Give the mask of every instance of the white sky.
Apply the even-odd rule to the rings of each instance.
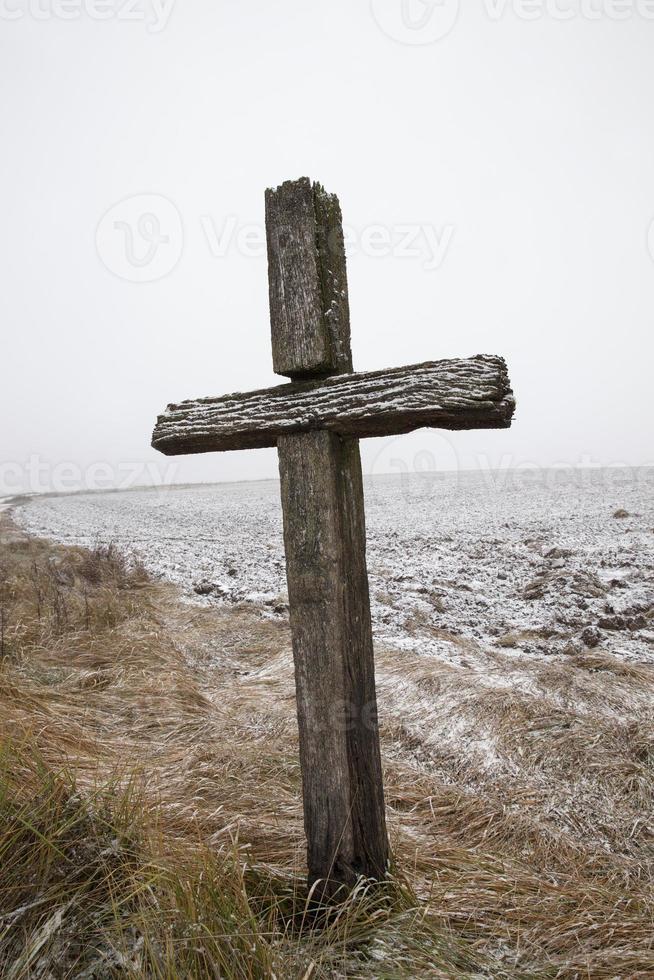
[[[243,242],[243,226],[263,227],[263,188],[306,174],[339,194],[352,239],[349,273],[355,367],[367,370],[450,356],[500,352],[507,358],[519,407],[509,432],[417,433],[388,444],[364,443],[365,472],[440,466],[654,463],[651,445],[654,264],[647,235],[654,216],[654,2],[623,0],[551,0],[533,21],[534,1],[468,0],[455,21],[456,0],[430,7],[416,0],[332,0],[320,4],[299,0],[167,0],[96,0],[0,0],[1,270],[0,491],[157,479],[146,463],[177,481],[258,478],[277,474],[274,450],[167,460],[148,448],[155,417],[172,400],[273,385],[269,331],[266,261],[255,232]],[[134,237],[135,266],[126,261],[127,224],[151,210],[168,240],[148,264],[148,241]],[[418,255],[402,255],[407,226],[413,227]],[[109,208],[136,195],[155,195],[118,208],[97,228]],[[166,271],[168,275],[148,282],[131,281]]]

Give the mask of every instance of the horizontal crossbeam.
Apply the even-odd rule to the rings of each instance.
[[[280,435],[324,429],[348,437],[360,438],[402,434],[424,426],[454,430],[510,427],[515,405],[505,361],[497,356],[477,356],[469,359],[444,360],[390,370],[339,375],[312,381],[291,383],[268,389],[172,404],[158,419],[152,442],[153,447],[167,455],[177,455],[275,446]]]

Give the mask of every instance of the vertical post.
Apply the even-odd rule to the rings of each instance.
[[[341,213],[337,197],[326,193],[320,185],[312,185],[306,177],[266,192],[266,217],[273,366],[276,373],[294,378],[352,372],[346,266]]]
[[[322,431],[280,437],[278,443],[290,612],[295,667],[305,823],[308,848],[309,885],[319,883],[318,894],[327,900],[362,876],[379,879],[386,874],[388,851],[378,728],[366,552],[363,486],[358,442]],[[267,192],[266,203],[274,370],[292,376],[317,376],[352,370],[345,261],[340,210],[337,199],[304,179]]]

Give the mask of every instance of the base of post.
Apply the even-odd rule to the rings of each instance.
[[[388,851],[376,701],[373,647],[366,559],[363,485],[358,441],[342,439],[326,430],[281,437],[278,443],[291,626],[295,666],[305,822],[308,847],[309,882],[331,900],[343,889],[349,890],[361,879],[383,879],[387,873]]]

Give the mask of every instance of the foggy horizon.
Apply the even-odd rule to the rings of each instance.
[[[78,489],[101,482],[162,482],[174,470],[176,483],[276,479],[277,453],[270,449],[166,459],[149,447],[155,420],[169,402],[283,384],[272,372],[264,227],[264,189],[304,174],[340,198],[345,226],[355,371],[486,353],[505,356],[518,406],[512,429],[448,433],[436,430],[361,444],[364,472],[392,471],[391,457],[411,472],[427,467],[444,470],[512,466],[652,465],[649,432],[654,282],[654,137],[650,121],[653,23],[637,3],[623,20],[573,5],[575,16],[563,20],[548,3],[534,20],[518,5],[483,3],[465,10],[447,0],[429,28],[396,19],[391,2],[335,3],[322,10],[291,0],[276,8],[256,0],[245,7],[206,10],[196,3],[140,4],[141,18],[96,17],[85,7],[76,18],[36,16],[26,3],[0,15],[5,71],[13,86],[0,111],[8,140],[3,155],[4,354],[0,497],[34,489],[33,469],[46,488],[65,478]]]
[[[654,464],[575,465],[564,463],[545,466],[527,463],[515,467],[499,465],[491,468],[482,466],[448,470],[406,470],[402,459],[402,467],[390,470],[363,473],[364,484],[377,479],[393,478],[401,485],[411,479],[468,476],[477,476],[499,491],[512,477],[527,486],[541,483],[553,488],[560,482],[593,482],[592,475],[605,478],[599,483],[617,488],[628,483],[637,483],[642,476],[646,481],[648,473],[654,470]],[[124,493],[144,491],[162,491],[227,486],[258,483],[280,483],[279,473],[266,476],[240,479],[182,481],[141,483],[129,483],[123,486],[87,485],[72,488],[29,490],[0,495],[0,504],[29,497],[54,497],[83,494]]]

